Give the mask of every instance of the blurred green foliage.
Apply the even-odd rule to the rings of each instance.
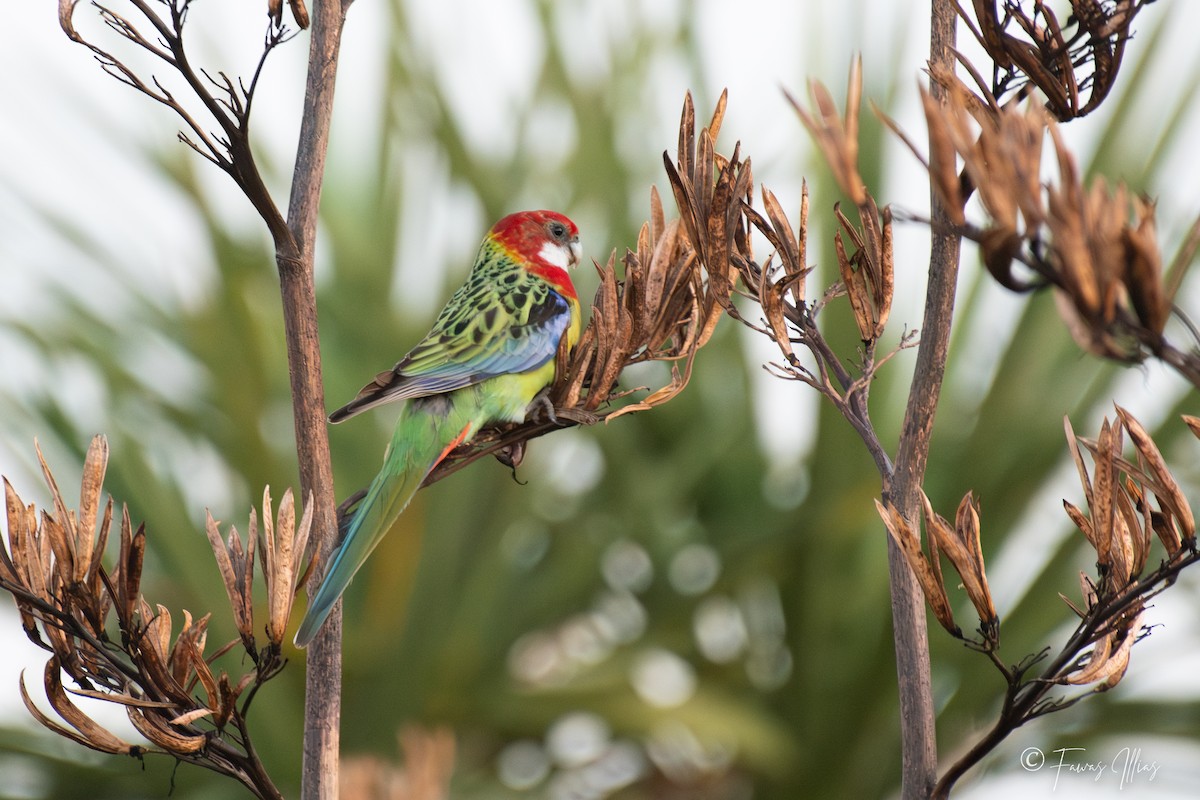
[[[396,759],[395,731],[407,724],[452,725],[458,738],[454,797],[770,798],[883,796],[896,789],[899,746],[884,533],[871,504],[880,482],[855,435],[828,406],[801,402],[802,385],[774,386],[771,416],[754,415],[760,365],[747,333],[726,322],[698,359],[689,389],[666,407],[594,429],[559,433],[535,442],[516,483],[498,463],[480,463],[420,494],[347,595],[343,752]],[[335,406],[417,340],[465,269],[487,222],[522,205],[552,205],[578,217],[595,259],[634,241],[664,149],[673,149],[678,105],[663,109],[645,88],[664,59],[675,59],[703,117],[721,87],[708,85],[697,28],[629,27],[628,36],[602,41],[610,72],[597,81],[572,77],[561,16],[578,4],[531,3],[544,51],[536,85],[496,126],[513,139],[510,152],[480,151],[449,99],[442,52],[418,40],[407,4],[394,0],[378,14],[388,25],[374,86],[342,85],[339,92],[376,92],[358,143],[335,138],[323,203],[319,302],[327,393]],[[68,282],[57,286],[53,318],[1,320],[8,338],[42,363],[78,370],[94,410],[82,416],[58,389],[0,395],[0,430],[11,450],[24,452],[35,434],[60,470],[80,461],[98,419],[112,446],[107,490],[148,524],[151,559],[144,588],[154,602],[214,613],[214,638],[234,637],[197,509],[240,525],[262,486],[295,482],[286,365],[271,252],[250,225],[231,230],[198,172],[209,168],[186,149],[165,144],[147,157],[203,224],[212,255],[212,278],[198,295],[177,303],[121,281],[119,317],[88,302]],[[1013,301],[987,282],[967,255],[955,342],[925,491],[945,514],[969,488],[984,501],[985,554],[1005,558],[1005,533],[1027,520],[1064,463],[1060,417],[1068,412],[1081,432],[1128,386],[1127,373],[1078,354],[1046,296]],[[39,776],[24,797],[173,797],[223,797],[229,786],[199,770],[98,758],[14,729],[0,732],[0,760]],[[1026,560],[1027,584],[997,591],[1010,660],[1050,643],[1069,615],[1055,593],[1072,594],[1083,551],[1052,504],[1041,512],[1046,554]],[[999,684],[990,666],[932,630],[943,749],[948,753],[994,714]],[[251,720],[260,750],[285,793],[296,795],[303,686],[302,653],[261,696]],[[1122,729],[1185,735],[1196,732],[1196,702],[1122,704],[1118,695],[1072,712],[1073,745]],[[368,483],[379,463],[392,415],[385,409],[333,430],[335,476],[342,496]],[[887,445],[896,440],[910,360],[902,356],[882,373],[873,392],[875,423]],[[45,226],[78,245],[78,257],[99,274],[124,275],[128,267],[69,221],[42,210]],[[881,125],[866,119],[862,173],[883,203],[892,195]],[[803,171],[815,186],[811,232],[818,255],[832,229],[825,168],[805,154]],[[868,97],[895,98],[897,74],[916,75],[897,45],[890,65],[866,60]],[[436,233],[450,242],[444,263],[407,264],[405,238]],[[918,299],[923,291],[921,255],[906,255],[897,290]],[[761,113],[761,125],[793,128],[798,153],[809,153],[799,126],[782,103]],[[770,457],[760,442],[799,430],[808,444],[786,459]],[[831,339],[852,354],[855,334],[847,316],[833,313]],[[1167,453],[1185,433],[1169,414],[1155,433]],[[544,126],[570,143],[559,159],[545,158]],[[422,232],[432,202],[452,205],[449,221]],[[722,150],[737,137],[753,156],[756,131],[725,129]],[[821,78],[839,94],[842,69],[819,64]],[[797,182],[759,166],[760,182]],[[1175,108],[1186,108],[1193,94],[1181,86]],[[594,285],[585,268],[578,279],[585,297]],[[1120,115],[1103,124],[1125,131]]]

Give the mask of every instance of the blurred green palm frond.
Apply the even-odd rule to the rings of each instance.
[[[810,415],[800,385],[777,382],[764,406],[758,351],[735,326],[722,324],[695,364],[689,388],[665,408],[537,440],[516,476],[486,460],[420,493],[346,595],[343,753],[394,763],[397,731],[408,725],[454,729],[453,798],[769,798],[886,796],[898,788],[899,746],[884,531],[872,504],[880,482],[856,435],[826,403]],[[371,12],[387,33],[366,67],[377,82],[339,87],[365,117],[337,123],[323,199],[318,277],[326,388],[333,408],[415,342],[466,270],[488,221],[523,206],[557,207],[579,220],[589,258],[634,244],[651,182],[669,198],[660,153],[674,149],[679,102],[688,88],[706,110],[723,87],[709,84],[701,25],[598,27],[587,43],[598,60],[591,73],[576,62],[588,3],[515,3],[541,42],[533,84],[491,125],[495,140],[479,145],[481,122],[465,118],[447,58],[414,21],[417,4],[393,0]],[[106,488],[152,531],[145,592],[173,607],[215,611],[214,636],[235,637],[202,525],[205,506],[219,519],[241,519],[260,487],[294,485],[296,470],[277,284],[268,240],[247,225],[234,230],[193,152],[167,142],[144,156],[145,171],[178,195],[203,232],[212,263],[188,297],[164,296],[128,277],[154,264],[127,265],[93,230],[41,209],[43,229],[71,244],[74,269],[108,280],[102,303],[66,279],[46,284],[54,314],[0,319],[0,333],[38,373],[22,393],[0,392],[0,434],[7,452],[26,453],[35,434],[52,463],[80,463],[93,432],[107,433],[112,454]],[[1122,370],[1078,353],[1048,297],[1003,296],[968,252],[964,264],[956,334],[925,488],[936,508],[952,507],[969,488],[982,500],[988,567],[1023,558],[1021,580],[993,583],[1012,660],[1048,644],[1070,615],[1056,594],[1072,592],[1083,552],[1053,494],[1067,461],[1062,415],[1080,430],[1152,381],[1160,395],[1149,430],[1170,458],[1188,434],[1176,415],[1195,399],[1154,372]],[[123,796],[219,797],[224,786],[200,770],[82,758],[5,722],[0,734],[0,772],[15,764],[32,776],[29,797]],[[1126,701],[1119,691],[1054,719],[1071,730],[1070,746],[1088,746],[1119,733],[1194,736],[1197,698],[1180,701],[1146,692]],[[944,751],[993,716],[1000,691],[990,666],[933,629],[933,660]],[[755,159],[756,179],[771,185],[799,179],[769,172],[799,153],[815,189],[810,229],[819,276],[830,281],[833,189],[783,98],[743,114],[794,131],[792,153],[756,153],[757,130],[723,130]],[[257,700],[256,743],[286,794],[298,784],[304,656],[295,651],[292,666]],[[384,409],[331,431],[339,497],[365,486],[377,469],[394,414]],[[904,193],[886,159],[903,158],[874,119],[864,121],[862,175],[883,203]],[[901,356],[879,375],[872,414],[885,445],[897,436],[911,357]],[[917,73],[894,42],[889,64],[867,64],[866,95],[892,105],[915,101],[897,72]],[[1134,99],[1150,78],[1165,14],[1132,47],[1120,93]],[[1148,190],[1160,183],[1186,128],[1173,122],[1140,169]],[[897,292],[922,297],[925,255],[918,251],[897,257]],[[1173,121],[1193,105],[1196,81],[1179,81],[1162,103]],[[1135,135],[1120,112],[1079,124],[1105,126],[1098,143]],[[805,449],[781,460],[760,442],[798,431]],[[835,345],[857,340],[852,316],[836,312]],[[839,51],[809,70],[839,76],[845,61]],[[590,298],[596,280],[587,267],[578,275],[581,297]],[[679,19],[702,13],[700,4],[681,2]],[[1005,535],[1032,527],[1037,545]],[[804,75],[785,75],[788,88],[803,87]],[[755,417],[757,406],[794,411]],[[1029,734],[1055,741],[1054,727]],[[1097,157],[1120,154],[1102,143]]]

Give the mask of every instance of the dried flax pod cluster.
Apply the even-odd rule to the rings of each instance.
[[[961,54],[955,55],[977,85],[975,91],[948,70],[933,68],[929,74],[943,96],[921,91],[930,142],[927,161],[893,121],[883,120],[920,158],[956,232],[978,242],[987,271],[1004,287],[1021,293],[1052,286],[1071,334],[1088,352],[1126,362],[1156,356],[1200,388],[1200,354],[1193,348],[1185,352],[1169,342],[1164,334],[1185,269],[1200,246],[1200,219],[1164,276],[1152,202],[1098,179],[1085,188],[1074,158],[1064,144],[1056,122],[1088,114],[1107,96],[1120,64],[1131,21],[1144,2],[1071,2],[1073,13],[1064,27],[1044,4],[1005,4],[1002,19],[994,3],[974,2],[977,26],[960,4],[958,11],[994,62],[991,87]],[[1040,678],[1040,692],[1021,682],[1024,672],[1047,656],[1047,650],[1009,671],[993,655],[999,644],[999,624],[988,588],[979,541],[979,508],[970,493],[961,501],[953,526],[934,512],[926,497],[923,516],[928,550],[922,552],[919,530],[890,505],[876,504],[887,529],[908,560],[939,623],[954,636],[965,638],[953,618],[941,572],[940,553],[948,556],[979,616],[979,637],[966,643],[990,654],[1009,680],[1010,692],[1041,703],[1029,717],[1009,716],[1010,726],[1076,701],[1041,700],[1051,685],[1095,684],[1105,690],[1121,679],[1146,598],[1169,586],[1180,569],[1196,560],[1195,525],[1189,506],[1152,439],[1132,415],[1118,407],[1116,424],[1105,422],[1097,440],[1077,438],[1067,423],[1067,435],[1091,514],[1066,503],[1067,512],[1097,552],[1098,577],[1083,577],[1084,606],[1070,605],[1082,619],[1077,633]],[[1053,147],[1057,177],[1047,185],[1042,178],[1042,154],[1047,138]],[[984,225],[974,225],[965,215],[966,202],[976,192],[988,217]],[[1167,554],[1157,570],[1143,576],[1154,536],[1163,543]],[[1034,87],[1044,93],[1044,105],[1017,105]],[[1124,433],[1134,444],[1136,461],[1121,456]],[[1090,477],[1081,452],[1090,452],[1094,465]],[[1184,418],[1196,432],[1195,419]]]
[[[851,68],[843,118],[839,118],[836,107],[827,89],[816,81],[810,85],[816,114],[810,113],[794,99],[789,98],[796,112],[820,149],[840,188],[852,200],[858,212],[860,225],[857,229],[835,204],[835,212],[842,230],[835,233],[834,242],[843,286],[851,305],[862,340],[871,344],[881,336],[887,323],[894,292],[894,272],[892,242],[892,219],[890,209],[885,207],[881,213],[858,171],[858,119],[862,90],[862,59],[856,59]],[[846,233],[856,249],[847,256],[842,231]]]
[[[986,579],[980,539],[979,503],[969,491],[958,507],[953,525],[934,511],[928,498],[922,490],[923,513],[922,518],[926,534],[927,552],[922,552],[919,533],[890,502],[875,501],[877,510],[890,534],[911,566],[932,611],[939,624],[957,638],[963,638],[962,630],[955,621],[944,582],[940,555],[944,552],[960,576],[962,586],[979,617],[981,635],[989,645],[999,644],[999,621]]]
[[[785,361],[767,365],[776,376],[806,383],[824,395],[858,432],[883,476],[891,474],[892,462],[873,430],[868,407],[870,386],[878,369],[902,349],[913,345],[916,337],[906,331],[892,350],[877,357],[877,345],[888,323],[894,291],[894,265],[891,210],[885,206],[881,212],[858,171],[858,132],[862,85],[861,61],[851,66],[845,109],[840,117],[828,90],[817,82],[810,85],[814,108],[811,112],[794,100],[790,101],[820,149],[843,193],[853,202],[858,213],[858,226],[835,206],[839,229],[834,235],[834,247],[841,279],[812,301],[807,296],[808,186],[803,187],[798,225],[794,230],[775,194],[762,187],[763,213],[752,208],[752,185],[748,187],[741,210],[746,218],[766,239],[774,251],[760,264],[747,239],[741,240],[735,259],[745,295],[755,302],[761,321],[753,321],[736,309],[729,310],[733,316],[774,341]],[[845,358],[831,347],[818,325],[818,315],[831,302],[846,295],[863,345],[854,359]],[[801,347],[809,352],[808,364],[798,354]]]
[[[1118,406],[1116,423],[1104,421],[1097,439],[1077,437],[1067,419],[1066,435],[1090,514],[1064,500],[1066,513],[1096,552],[1096,577],[1081,574],[1083,606],[1064,599],[1085,624],[1103,630],[1115,621],[1127,621],[1141,611],[1147,594],[1153,594],[1170,583],[1181,568],[1196,558],[1195,520],[1187,501],[1152,438],[1129,412]],[[905,554],[920,583],[937,621],[954,636],[965,638],[954,618],[941,571],[940,554],[945,554],[960,577],[962,587],[977,613],[982,639],[971,642],[984,650],[999,644],[999,621],[988,587],[980,544],[979,503],[969,491],[958,507],[953,526],[933,511],[928,498],[924,498],[924,525],[927,551],[922,551],[919,532],[890,506],[877,502],[877,508],[889,532]],[[1145,575],[1152,543],[1157,537],[1166,553],[1156,570]],[[1133,460],[1122,455],[1123,437],[1127,434],[1135,449]],[[1188,416],[1184,418],[1200,438],[1200,421]],[[1066,672],[1059,676],[1067,683],[1086,683]],[[1090,474],[1083,452],[1092,457]]]
[[[926,497],[924,505],[925,550],[918,527],[909,524],[895,508],[877,502],[878,513],[908,561],[939,624],[970,647],[988,655],[1008,685],[1003,710],[993,729],[941,779],[945,789],[1014,729],[1038,717],[1068,707],[1091,694],[1114,688],[1127,672],[1133,645],[1149,633],[1141,623],[1148,601],[1173,583],[1181,570],[1200,559],[1192,510],[1153,439],[1129,412],[1118,406],[1116,421],[1104,420],[1096,440],[1076,436],[1068,420],[1065,424],[1069,450],[1076,464],[1088,512],[1064,500],[1066,513],[1095,552],[1096,574],[1080,573],[1081,603],[1059,595],[1080,619],[1074,632],[1052,659],[1049,646],[1011,666],[999,658],[1000,622],[987,583],[980,543],[980,505],[969,492],[958,508],[953,525],[935,513]],[[945,553],[978,617],[978,638],[966,636],[956,621],[942,572],[941,555]],[[1156,567],[1147,571],[1155,538],[1164,546]],[[1190,429],[1200,439],[1200,418],[1184,417]],[[1061,687],[1091,686],[1083,693],[1063,694]],[[1134,447],[1131,457],[1123,454],[1125,436]]]
[[[947,100],[939,104],[926,93],[924,99],[931,144],[927,169],[956,229],[979,244],[985,266],[999,283],[1016,292],[1053,286],[1060,311],[1078,345],[1097,355],[1123,361],[1140,361],[1149,356],[1159,357],[1191,382],[1200,387],[1200,357],[1171,343],[1164,331],[1173,310],[1173,299],[1199,243],[1197,227],[1164,275],[1152,203],[1119,183],[1111,188],[1101,177],[1085,188],[1073,155],[1067,150],[1054,120],[1041,107],[999,107],[992,98],[980,98],[959,80],[948,75],[934,75],[946,88]],[[1046,137],[1052,142],[1058,178],[1046,187],[1041,181],[1041,159]],[[982,226],[973,225],[964,214],[966,199],[976,191],[988,217]],[[961,175],[956,170],[956,157],[963,163]]]
[[[1044,95],[1046,107],[1061,121],[1084,116],[1097,108],[1108,95],[1114,84],[1131,33],[1130,26],[1135,16],[1150,0],[1114,0],[1110,3],[1091,0],[1070,0],[1070,12],[1064,24],[1045,2],[1034,2],[1030,12],[1019,2],[997,3],[993,0],[972,0],[974,20],[961,5],[957,5],[958,14],[993,61],[992,95],[998,97],[1011,92],[1018,100],[1035,88]]]
[[[123,506],[117,524],[118,556],[112,569],[103,565],[114,521],[114,502],[109,496],[100,515],[100,497],[108,456],[107,441],[100,435],[93,440],[85,460],[78,511],[69,509],[39,449],[38,456],[54,504],[51,510],[25,504],[8,481],[4,480],[8,541],[0,544],[0,586],[14,597],[27,638],[51,654],[44,671],[45,695],[63,725],[38,708],[21,681],[21,694],[28,710],[40,723],[56,733],[97,751],[138,757],[157,752],[231,776],[260,798],[281,798],[256,755],[247,724],[247,714],[258,689],[284,667],[281,648],[311,523],[307,509],[298,522],[290,488],[273,515],[269,490],[264,491],[262,536],[253,510],[246,546],[234,528],[223,543],[217,524],[209,516],[208,533],[228,593],[248,669],[237,676],[215,666],[217,660],[237,647],[238,639],[206,654],[209,614],[197,619],[184,609],[180,622],[162,605],[151,605],[139,590],[147,537],[143,526],[134,528],[127,508]],[[95,722],[70,698],[75,695],[123,705],[131,724],[149,744],[132,743]],[[264,645],[256,638],[252,592],[256,539],[269,599]],[[63,687],[64,672],[77,688]]]
[[[812,305],[806,305],[806,277],[811,270],[806,263],[808,198],[806,185],[803,193],[798,230],[794,231],[774,193],[762,188],[765,216],[752,208],[749,194],[742,209],[747,218],[768,240],[780,262],[776,267],[769,258],[760,266],[748,245],[739,253],[738,266],[749,295],[761,305],[768,329],[761,329],[778,343],[794,372],[794,376],[823,390],[828,378],[827,369],[838,369],[838,359],[818,353],[819,378],[796,366],[789,328],[799,328],[800,341],[812,349],[819,332],[811,322],[828,301],[843,294],[848,297],[864,347],[872,349],[887,325],[894,291],[891,211],[886,206],[881,213],[858,171],[858,130],[862,85],[861,61],[856,61],[851,68],[844,114],[840,117],[828,90],[816,81],[810,85],[815,108],[812,113],[790,97],[793,107],[819,147],[843,193],[849,197],[858,211],[859,223],[857,227],[834,205],[840,228],[833,236],[841,280]],[[854,247],[848,254],[843,233]]]
[[[960,4],[956,10],[993,61],[990,83],[961,53],[956,56],[975,84],[975,91],[946,68],[930,68],[931,79],[942,89],[940,100],[922,92],[930,143],[928,161],[893,122],[886,121],[926,166],[933,188],[945,206],[954,231],[978,243],[987,270],[1006,288],[1024,292],[1052,286],[1061,315],[1079,346],[1096,355],[1130,363],[1157,357],[1200,389],[1200,351],[1171,342],[1165,330],[1174,312],[1192,340],[1200,340],[1200,333],[1173,305],[1187,267],[1200,247],[1200,217],[1165,270],[1152,201],[1098,178],[1085,187],[1073,155],[1066,149],[1057,124],[1085,115],[1100,105],[1114,84],[1134,17],[1147,3],[1129,0],[1106,3],[1071,0],[1071,14],[1063,25],[1045,3],[1005,3],[1001,11],[994,2],[975,1],[973,19]],[[1041,163],[1046,138],[1051,140],[1057,175],[1048,186],[1042,179]],[[978,193],[988,219],[980,225],[965,218],[964,207],[973,193]],[[1025,110],[1018,107],[1023,98],[1030,98]]]

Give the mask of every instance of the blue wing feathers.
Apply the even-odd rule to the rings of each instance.
[[[555,357],[559,342],[570,323],[570,306],[566,299],[548,288],[539,298],[529,298],[529,308],[523,324],[505,326],[489,331],[487,338],[471,347],[455,349],[443,346],[448,329],[462,320],[453,323],[442,315],[433,331],[390,371],[380,373],[353,401],[329,415],[332,422],[338,422],[367,409],[390,401],[438,394],[469,386],[499,375],[519,373],[539,367]]]

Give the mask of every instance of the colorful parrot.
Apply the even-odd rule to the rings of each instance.
[[[566,269],[577,265],[581,254],[577,227],[570,219],[554,211],[517,212],[498,221],[485,237],[470,275],[438,315],[431,331],[390,370],[380,373],[348,404],[329,415],[333,424],[386,402],[405,399],[383,465],[348,524],[294,639],[303,648],[312,640],[359,568],[398,518],[429,472],[457,446],[472,439],[485,424],[524,421],[529,408],[554,378],[556,352],[563,337],[572,348],[580,334],[580,304]]]

